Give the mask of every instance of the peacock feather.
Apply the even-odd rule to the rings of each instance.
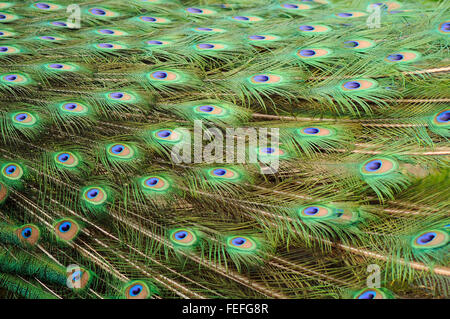
[[[190,1],[178,0],[78,1],[74,9],[72,0],[32,1],[0,1],[0,296],[8,298],[114,298],[125,299],[188,298],[344,298],[367,299],[412,298],[448,298],[450,294],[449,240],[450,236],[449,184],[450,126],[449,90],[450,8],[448,1],[286,1],[270,0]],[[379,268],[379,285],[367,287],[368,269]]]

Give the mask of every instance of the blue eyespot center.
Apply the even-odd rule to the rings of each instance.
[[[450,22],[445,22],[447,23],[443,23],[441,27],[441,30],[445,32],[450,32]]]
[[[177,240],[182,240],[188,236],[188,233],[185,231],[179,231],[174,234],[176,235],[174,235]]]
[[[417,241],[420,245],[424,245],[429,243],[434,239],[436,238],[437,234],[433,232],[429,232],[425,234],[424,234],[417,239]]]
[[[318,213],[319,212],[319,208],[317,207],[309,207],[305,209],[304,212],[307,215],[314,215]]]
[[[6,81],[15,81],[17,79],[17,75],[8,75],[4,77]]]
[[[284,4],[282,5],[284,8],[291,9],[295,9],[299,8],[299,6],[294,4]]]
[[[214,175],[219,176],[224,176],[226,174],[226,170],[224,169],[215,169],[213,172]]]
[[[77,281],[81,280],[82,274],[83,273],[79,270],[77,271],[76,271],[72,274],[71,278],[73,282],[77,282]]]
[[[349,81],[344,84],[344,87],[348,89],[357,89],[361,87],[361,84],[359,82],[355,81]]]
[[[45,3],[36,3],[36,7],[40,9],[45,9],[45,10],[50,8],[50,5],[49,5]]]
[[[252,78],[257,82],[267,82],[269,80],[269,76],[265,75],[257,75]]]
[[[6,18],[6,16],[2,14],[0,14],[0,19],[2,20]]]
[[[63,163],[67,161],[68,159],[69,161],[70,155],[67,153],[62,153],[64,154],[60,154],[58,157],[58,160]]]
[[[155,22],[156,20],[157,19],[152,17],[146,16],[142,17],[143,22],[144,21],[151,22]]]
[[[259,35],[258,35],[253,35],[249,36],[249,39],[254,40],[263,40],[267,37]]]
[[[114,99],[119,99],[123,98],[124,94],[119,92],[114,92],[116,93],[112,93],[111,92],[110,97]]]
[[[161,41],[155,40],[151,40],[146,43],[150,44],[161,45],[164,43]]]
[[[247,242],[247,239],[241,237],[237,237],[232,240],[232,244],[236,246],[241,246]]]
[[[209,105],[203,105],[205,106],[200,106],[199,109],[200,111],[210,113],[208,112],[212,112],[214,109],[214,107]]]
[[[169,75],[165,72],[161,71],[157,71],[157,72],[152,73],[152,76],[159,79],[164,79]]]
[[[267,147],[269,148],[264,148],[262,151],[264,152],[262,153],[271,154],[275,152],[275,149],[271,147]]]
[[[143,290],[143,286],[139,284],[137,284],[133,286],[130,289],[130,295],[134,297],[139,295],[142,291]]]
[[[32,229],[30,227],[26,227],[28,228],[23,229],[21,233],[22,237],[27,238],[29,238],[32,234]]]
[[[98,196],[98,195],[100,191],[98,189],[94,188],[95,189],[92,189],[87,192],[87,196],[89,199],[93,199]]]
[[[64,67],[64,65],[60,64],[50,64],[49,67],[52,68],[56,69],[60,69]]]
[[[198,47],[204,49],[209,49],[214,48],[214,45],[213,44],[203,43],[201,44],[199,44]]]
[[[121,145],[115,145],[114,147],[113,145],[112,152],[115,154],[120,154],[124,149],[125,148]]]
[[[166,138],[170,136],[173,133],[169,130],[162,130],[158,132],[157,135],[162,138]]]
[[[70,230],[71,228],[71,223],[69,222],[63,222],[59,227],[59,231],[63,233],[64,233]]]
[[[404,56],[401,54],[392,54],[394,55],[389,55],[387,58],[388,60],[393,61],[399,61],[403,60]]]
[[[51,40],[51,41],[55,40],[55,37],[49,36],[42,36],[41,39],[47,40]]]
[[[95,15],[104,15],[107,13],[104,10],[96,8],[95,8],[91,10],[91,14],[92,13]]]
[[[242,21],[246,21],[250,19],[249,18],[244,16],[234,16],[233,19]]]
[[[15,165],[10,165],[8,166],[7,166],[5,170],[7,175],[11,175],[12,174],[17,170],[17,166]]]
[[[9,50],[8,47],[0,47],[0,52],[7,52]]]
[[[106,34],[114,34],[114,31],[109,29],[102,29],[98,31],[101,33]]]
[[[305,128],[304,131],[303,129],[304,133],[313,135],[319,133],[320,130],[318,128],[308,127],[309,128]]]
[[[444,123],[449,121],[450,119],[450,111],[445,111],[441,113],[437,116],[437,121],[440,122]]]
[[[75,103],[68,103],[64,105],[64,107],[66,110],[70,110],[70,111],[75,109],[77,106],[77,104]]]
[[[343,17],[350,17],[354,15],[351,13],[339,13],[338,16]]]
[[[362,294],[357,298],[359,299],[374,299],[376,296],[376,292],[374,291],[369,291],[371,290],[367,291]]]
[[[19,113],[21,114],[17,114],[15,117],[16,120],[20,122],[21,122],[27,119],[28,117],[29,116],[25,113]]]
[[[366,164],[365,169],[368,171],[372,172],[376,171],[380,169],[382,165],[382,162],[379,160],[373,160],[375,161],[370,161],[370,162]]]
[[[196,8],[187,8],[187,11],[191,13],[202,13],[203,11],[203,10]]]
[[[102,43],[98,44],[99,47],[104,48],[113,48],[114,46],[113,44],[107,43]]]
[[[54,25],[57,26],[66,26],[68,25],[64,22],[58,21],[56,21],[51,23]]]
[[[197,28],[197,30],[202,31],[212,31],[214,30],[210,28],[206,28],[201,27]]]
[[[302,31],[313,31],[315,28],[313,26],[307,25],[303,25],[298,28]]]
[[[146,181],[146,185],[152,187],[156,185],[159,181],[159,179],[155,177],[153,178],[151,178]]]
[[[313,50],[308,49],[306,50],[301,50],[300,53],[302,56],[313,56],[317,53]]]
[[[345,46],[345,47],[350,48],[354,48],[358,46],[360,44],[356,41],[346,41],[344,42]]]

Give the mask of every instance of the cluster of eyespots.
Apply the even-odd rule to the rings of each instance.
[[[412,51],[399,51],[401,52],[392,53],[385,57],[385,61],[387,62],[394,63],[405,63],[417,61],[421,56],[422,55],[418,52]]]
[[[32,7],[36,9],[47,11],[53,11],[61,9],[61,6],[59,5],[54,4],[50,3],[42,2],[39,2],[32,4]]]
[[[422,250],[426,250],[438,248],[446,246],[449,242],[449,235],[448,231],[437,229],[432,229],[421,232],[413,237],[411,243],[414,248]]]
[[[62,151],[60,152],[56,152],[53,156],[53,158],[55,162],[58,167],[67,168],[74,168],[78,166],[80,162],[80,158],[72,152],[68,151]]]
[[[247,236],[231,236],[226,239],[226,245],[228,249],[235,252],[246,253],[252,252],[256,250],[258,248],[257,244],[255,240]]]
[[[326,33],[331,31],[331,28],[327,26],[323,25],[302,25],[298,27],[300,28],[299,29],[302,34],[312,34],[317,33],[321,34],[322,33]]]
[[[222,167],[215,167],[217,168],[212,168],[207,170],[207,175],[212,178],[216,180],[234,181],[240,178],[240,175],[236,170],[228,168]]]
[[[331,55],[333,51],[327,48],[304,48],[296,51],[296,54],[298,58],[303,59],[314,59],[323,58]]]
[[[375,46],[375,42],[371,40],[365,39],[353,39],[355,40],[350,40],[344,41],[344,47],[347,48],[357,50],[365,50],[371,48]]]
[[[208,9],[203,9],[192,7],[188,7],[190,8],[186,8],[185,11],[190,14],[201,15],[208,15],[215,14],[216,12],[212,10]]]
[[[238,15],[240,16],[233,16],[232,15],[231,20],[245,23],[249,23],[258,22],[264,20],[260,17],[254,16],[242,16]]]
[[[76,71],[80,68],[78,66],[74,64],[62,63],[48,63],[50,64],[45,64],[44,66],[47,70],[58,71],[66,71],[71,72]]]
[[[257,74],[252,76],[247,80],[252,84],[262,85],[271,84],[280,84],[282,81],[282,77],[278,75],[272,74]]]
[[[300,136],[309,137],[328,137],[334,135],[335,135],[335,131],[333,129],[319,126],[306,126],[308,127],[303,127],[296,130],[296,131]]]
[[[364,90],[375,89],[378,85],[378,84],[375,80],[367,79],[355,79],[357,80],[342,81],[340,85],[340,89],[345,92],[356,92]]]
[[[2,176],[8,180],[9,180],[13,181],[18,180],[23,176],[24,172],[23,168],[18,164],[16,163],[11,162],[3,165],[1,169]]]
[[[2,204],[7,198],[9,194],[8,188],[1,182],[0,183],[0,204]]]
[[[107,192],[106,191],[103,187],[97,186],[91,186],[84,188],[82,191],[82,197],[86,203],[90,204],[91,205],[99,206],[105,204],[108,198]]]
[[[105,94],[105,96],[108,100],[116,102],[133,102],[137,100],[137,98],[133,93],[129,92],[125,92],[121,91],[122,92],[109,92]]]
[[[146,299],[150,297],[151,297],[151,292],[148,286],[144,281],[136,280],[132,281],[126,285],[123,292],[123,296],[127,299]]]
[[[362,290],[357,292],[354,296],[354,299],[389,299],[389,296],[380,289],[376,288],[366,288]]]
[[[59,105],[59,110],[65,114],[74,115],[85,115],[89,110],[87,106],[79,102],[64,102]]]
[[[194,246],[198,241],[198,238],[196,234],[192,231],[187,229],[181,228],[179,228],[171,231],[169,236],[170,240],[173,244],[177,246],[190,247]]]
[[[181,76],[176,73],[172,71],[162,70],[158,70],[152,72],[147,75],[148,79],[153,82],[159,82],[159,83],[163,82],[167,82],[174,83],[181,79]]]
[[[311,9],[311,6],[306,4],[301,4],[287,3],[283,3],[285,4],[280,4],[280,7],[283,9],[292,11],[295,10],[306,10]]]
[[[103,8],[95,7],[87,10],[89,14],[93,15],[97,17],[105,17],[109,18],[113,17],[117,17],[119,14],[110,10]]]
[[[18,112],[14,112],[10,114],[12,122],[15,127],[28,127],[32,126],[37,123],[37,117],[30,113],[25,111],[22,111]]]
[[[364,162],[360,165],[360,173],[366,176],[374,176],[388,174],[393,172],[398,169],[398,164],[395,160],[382,157],[378,157],[380,158],[375,158],[368,160]]]
[[[94,45],[95,48],[106,51],[119,50],[128,48],[123,44],[119,43],[108,43],[104,42],[106,43],[99,43]]]
[[[141,186],[144,191],[164,192],[168,190],[170,186],[170,183],[168,179],[162,176],[158,175],[153,175],[155,176],[146,176],[142,178],[141,177],[140,184]]]
[[[171,22],[169,19],[160,17],[148,16],[140,16],[138,19],[139,21],[144,22],[148,24],[166,24]]]
[[[5,84],[14,85],[22,85],[26,84],[30,82],[29,78],[24,74],[14,73],[7,73],[9,74],[4,74],[0,75],[0,77],[1,81]]]
[[[78,223],[72,219],[68,218],[64,218],[55,222],[54,226],[53,224],[53,229],[55,234],[59,240],[66,241],[71,241],[76,238],[81,228],[80,227]]]
[[[254,42],[263,42],[267,41],[267,42],[279,40],[280,38],[279,36],[269,35],[250,35],[247,37],[249,41]]]
[[[5,23],[12,22],[18,19],[19,17],[16,15],[4,12],[0,12],[0,23]]]
[[[218,28],[200,27],[196,27],[192,29],[193,31],[203,33],[220,33],[227,32],[225,31],[227,30]]]
[[[175,143],[180,141],[182,137],[182,135],[178,132],[172,129],[160,129],[159,130],[155,130],[152,134],[155,139],[159,141]]]
[[[128,160],[133,158],[134,157],[136,152],[133,146],[122,143],[113,143],[115,144],[111,144],[106,147],[108,155],[113,158],[116,159]]]
[[[38,241],[40,237],[40,231],[38,227],[32,224],[26,224],[16,229],[15,233],[21,242],[31,245],[35,245]]]
[[[117,29],[99,29],[94,31],[96,32],[96,33],[101,35],[110,36],[124,36],[129,34],[125,32]]]
[[[81,289],[85,288],[88,284],[91,278],[91,276],[90,272],[78,266],[69,266],[67,269],[67,282],[70,288],[75,289]]]

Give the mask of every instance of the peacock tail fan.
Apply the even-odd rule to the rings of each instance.
[[[338,298],[361,299],[446,298],[450,296],[448,187],[450,145],[448,60],[450,20],[448,1],[343,1],[321,0],[295,1],[251,0],[206,1],[153,0],[95,1],[50,0],[46,1],[0,1],[0,298],[89,299],[209,299],[216,298],[261,299]],[[370,286],[367,280],[371,270],[380,278]]]

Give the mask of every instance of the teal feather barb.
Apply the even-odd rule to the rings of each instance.
[[[282,1],[274,0],[186,1],[178,0],[78,1],[81,16],[79,27],[65,12],[72,0],[0,2],[0,296],[8,298],[110,298],[133,299],[164,298],[345,298],[368,299],[395,298],[449,298],[450,269],[449,260],[450,214],[448,197],[450,145],[449,73],[450,6],[448,1]],[[366,287],[367,271],[376,265],[380,268],[380,288]],[[379,11],[379,26],[370,15]]]

